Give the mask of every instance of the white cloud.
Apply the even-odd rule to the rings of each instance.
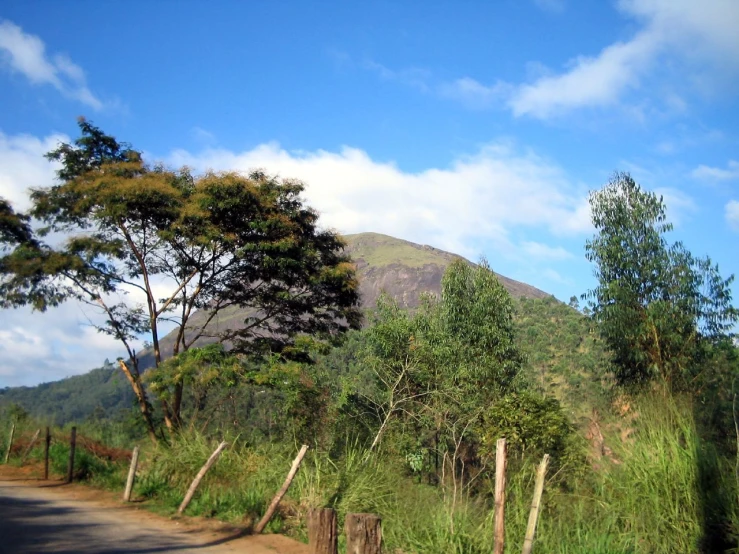
[[[739,201],[731,200],[726,204],[725,209],[725,216],[728,224],[735,230],[739,231]]]
[[[20,27],[9,21],[0,21],[0,64],[15,72],[21,73],[34,84],[40,85],[45,84],[51,85],[64,95],[87,105],[96,110],[104,108],[104,103],[88,88],[84,71],[64,54],[56,54],[50,57],[46,53],[45,44],[38,36],[25,33]]]
[[[584,192],[573,189],[559,168],[530,153],[521,153],[507,143],[497,143],[486,146],[475,155],[460,157],[447,168],[431,168],[416,173],[404,172],[392,163],[374,161],[362,150],[345,146],[340,152],[289,152],[271,142],[241,153],[214,149],[195,154],[184,151],[175,151],[168,160],[175,165],[186,165],[197,170],[230,169],[241,171],[262,167],[286,177],[298,177],[307,183],[306,200],[322,214],[321,222],[344,233],[374,231],[433,245],[467,255],[477,256],[477,252],[467,252],[465,245],[486,242],[510,248],[509,230],[516,228],[540,229],[557,236],[577,234],[590,230],[589,213]]]
[[[725,181],[739,179],[739,161],[731,160],[727,163],[727,167],[726,169],[701,165],[692,171],[691,175],[695,178],[702,180],[719,181]]]
[[[641,33],[631,41],[608,46],[596,57],[581,56],[570,62],[572,69],[561,75],[543,77],[532,84],[523,85],[518,88],[509,101],[509,105],[515,116],[526,115],[542,118],[547,118],[569,109],[575,108],[606,105],[615,103],[628,88],[637,86],[640,74],[649,67],[656,44],[653,36],[648,33]]]
[[[525,253],[535,259],[564,260],[573,258],[573,254],[567,250],[561,247],[554,247],[534,241],[524,241],[521,245]]]
[[[572,284],[572,280],[564,277],[555,270],[551,268],[546,268],[542,273],[543,276],[550,281],[560,284],[565,284],[567,285]]]
[[[69,138],[63,135],[54,134],[42,139],[28,135],[9,136],[0,131],[0,196],[12,202],[16,210],[23,211],[29,208],[28,189],[51,185],[55,176],[54,171],[58,167],[44,158],[44,154],[57,147],[60,142],[69,142]]]
[[[79,304],[68,303],[42,314],[33,312],[28,308],[4,311],[0,331],[0,387],[28,385],[57,380],[63,377],[84,373],[96,367],[100,367],[106,358],[113,360],[126,353],[115,339],[99,333],[89,325],[88,318],[96,319],[98,315],[86,313]]]
[[[709,88],[713,82],[734,74],[739,66],[739,34],[735,30],[739,15],[739,3],[734,0],[622,0],[616,5],[626,17],[639,21],[640,26],[631,39],[606,45],[597,55],[579,55],[568,61],[566,70],[558,74],[547,72],[532,82],[515,86],[496,83],[488,87],[469,77],[459,79],[445,87],[458,90],[457,97],[469,104],[489,105],[505,91],[505,103],[515,116],[528,116],[544,119],[558,116],[576,109],[609,106],[621,103],[629,91],[642,88],[646,80],[668,65],[675,65],[681,84],[692,82],[694,86]],[[660,89],[660,101],[669,112],[683,112],[687,107],[685,100],[677,91]],[[557,1],[539,0],[539,3],[557,5]]]
[[[217,143],[217,139],[215,135],[211,132],[198,126],[191,127],[190,134],[191,138],[196,142],[206,146],[211,145]]]
[[[437,89],[439,94],[444,97],[460,101],[470,107],[475,108],[486,108],[498,103],[503,99],[510,95],[513,87],[506,83],[499,81],[493,85],[487,86],[480,83],[474,79],[465,77],[449,83],[443,83],[439,85]]]
[[[420,68],[413,67],[400,70],[391,69],[382,64],[370,59],[365,59],[361,66],[365,69],[375,72],[382,80],[396,81],[415,88],[423,92],[428,92],[429,88],[427,84],[430,74],[427,70]]]

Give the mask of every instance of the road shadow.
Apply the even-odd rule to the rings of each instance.
[[[732,375],[729,371],[717,372],[715,377],[693,401],[693,416],[698,436],[695,454],[697,474],[696,491],[701,511],[702,538],[698,547],[700,552],[707,554],[734,552],[739,546],[733,525],[736,487],[737,483],[727,483],[727,477],[735,468],[726,467],[728,459],[735,456],[739,435],[735,434],[734,409],[733,388],[726,378]]]
[[[202,549],[223,544],[241,537],[245,533],[238,531],[231,535],[201,544],[191,544],[184,536],[148,529],[136,531],[129,524],[124,529],[114,523],[85,521],[89,516],[85,510],[72,507],[60,502],[18,497],[21,487],[3,487],[0,483],[0,554],[44,553],[49,552],[67,554],[151,554],[163,552],[181,553],[196,552]]]

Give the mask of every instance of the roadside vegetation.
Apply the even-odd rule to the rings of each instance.
[[[340,523],[347,512],[374,512],[382,517],[387,552],[472,554],[492,551],[495,442],[505,436],[509,451],[505,552],[520,552],[534,485],[535,466],[546,452],[552,457],[534,550],[557,553],[614,553],[739,552],[739,466],[735,383],[739,366],[733,331],[737,319],[729,285],[709,259],[694,257],[683,244],[667,242],[670,229],[662,199],[641,189],[627,174],[618,174],[590,199],[596,235],[585,245],[599,285],[567,306],[554,300],[512,300],[485,261],[474,267],[459,259],[448,266],[439,297],[426,296],[415,311],[402,310],[391,297],[382,296],[361,330],[356,309],[356,284],[350,264],[339,253],[340,237],[328,233],[312,246],[315,219],[308,217],[310,234],[296,246],[292,227],[272,237],[233,246],[232,256],[258,250],[275,263],[274,275],[258,275],[249,283],[258,290],[269,277],[278,282],[268,299],[277,316],[255,336],[260,317],[250,311],[243,331],[230,350],[217,343],[197,349],[184,339],[173,357],[156,359],[155,368],[132,379],[132,408],[116,415],[99,411],[77,425],[80,435],[76,476],[98,486],[122,491],[128,464],[127,453],[137,443],[144,448],[134,494],[153,509],[174,515],[194,475],[221,439],[230,445],[203,482],[186,513],[253,525],[263,513],[301,444],[310,445],[309,453],[269,529],[304,539],[306,512],[313,507],[335,507]],[[60,276],[101,287],[88,301],[103,297],[119,283],[165,266],[140,264],[105,234],[117,225],[115,203],[103,193],[94,209],[103,218],[82,223],[102,227],[94,242],[72,242],[61,252],[39,243],[23,214],[6,213],[5,257],[0,258],[6,306],[81,299],[82,293],[58,286]],[[122,176],[111,190],[139,203],[141,190],[168,191],[161,209],[184,206],[172,220],[193,234],[171,237],[167,228],[148,228],[166,248],[214,248],[206,239],[223,223],[221,186],[280,191],[283,184],[260,174],[241,182],[232,175],[190,181],[186,174],[146,168],[131,149],[117,150]],[[36,193],[38,209],[54,226],[79,225],[76,203],[88,188],[105,193],[109,165],[82,159],[51,197]],[[148,307],[112,307],[108,331],[125,341],[139,327],[154,332],[161,307],[150,297]],[[32,432],[48,423],[32,417],[19,405],[4,405],[0,442],[7,445],[11,421],[18,426],[10,462],[18,465]],[[66,469],[68,425],[53,430],[52,471],[58,475]],[[69,165],[89,145],[83,141],[52,154]],[[285,285],[293,277],[312,289],[296,299]],[[187,203],[201,185],[210,193],[197,210]],[[252,309],[250,292],[243,290],[228,301]],[[178,275],[200,271],[209,280],[208,269],[196,265],[180,267]],[[253,224],[252,229],[276,229],[283,218]],[[254,219],[246,212],[234,240]],[[346,324],[334,325],[327,320],[343,313]],[[38,461],[42,451],[39,442],[28,459]],[[186,298],[173,302],[188,316]],[[134,355],[120,367],[137,368]],[[87,139],[98,130],[82,128]],[[218,298],[214,287],[206,302]]]

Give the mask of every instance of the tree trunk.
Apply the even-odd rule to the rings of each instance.
[[[338,554],[338,543],[337,518],[335,510],[328,508],[310,510],[308,514],[308,533],[310,554]]]
[[[158,443],[151,414],[151,408],[146,396],[146,393],[141,384],[139,376],[132,373],[124,361],[120,358],[119,366],[130,383],[138,401],[140,411],[145,421],[149,437],[154,444]]]
[[[378,431],[365,457],[365,462],[369,457],[370,453],[372,452],[379,442],[384,432],[392,414],[394,413],[391,409],[388,413],[384,419],[379,430]]]
[[[373,514],[359,513],[347,513],[345,521],[345,530],[347,549],[347,554],[381,554],[382,548],[382,536],[381,519],[377,516]]]

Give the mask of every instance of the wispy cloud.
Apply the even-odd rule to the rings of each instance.
[[[365,59],[360,65],[365,69],[374,72],[383,80],[396,81],[408,86],[416,88],[422,92],[428,92],[430,89],[429,85],[430,73],[428,70],[413,67],[399,70],[389,68],[382,64],[370,59]]]
[[[643,32],[628,42],[614,44],[607,47],[596,57],[580,56],[570,62],[572,69],[563,74],[543,77],[533,83],[519,86],[508,101],[508,105],[515,116],[527,115],[544,119],[572,109],[613,104],[617,102],[628,88],[638,87],[640,75],[651,65],[656,45],[655,38],[651,33]]]
[[[707,0],[699,3],[688,0],[621,0],[617,5],[623,14],[640,22],[641,27],[630,40],[611,44],[594,56],[578,56],[568,62],[569,69],[561,74],[543,77],[529,84],[520,85],[507,104],[516,116],[526,115],[542,119],[556,116],[578,108],[607,106],[620,102],[630,90],[640,88],[661,58],[679,64],[681,75],[709,72],[718,69],[736,71],[739,57],[739,35],[735,30],[735,22],[739,20],[739,4],[733,0]],[[685,110],[685,100],[671,91],[662,100],[667,110]]]
[[[542,243],[531,241],[524,241],[521,245],[524,251],[527,255],[537,259],[558,260],[556,261],[570,259],[574,257],[572,253],[561,247],[553,247]]]
[[[469,244],[486,244],[512,256],[519,256],[523,247],[512,238],[512,230],[542,230],[556,237],[578,236],[590,231],[589,210],[585,191],[573,186],[559,167],[529,152],[523,151],[508,143],[496,141],[471,155],[461,156],[448,167],[432,167],[419,172],[405,172],[390,162],[375,161],[361,149],[346,147],[339,151],[290,152],[271,142],[243,152],[211,149],[196,153],[176,151],[168,159],[174,165],[186,165],[197,170],[230,169],[245,171],[255,167],[264,167],[285,177],[299,177],[307,183],[306,198],[322,215],[322,222],[344,233],[375,231],[418,242],[427,243],[475,258],[480,252],[469,250]],[[547,252],[550,258],[565,255],[554,245]],[[547,247],[539,245],[541,253]]]
[[[726,220],[730,227],[739,232],[739,201],[731,200],[726,204],[725,209],[725,216]]]
[[[208,146],[214,145],[217,141],[216,136],[211,132],[205,129],[198,126],[191,127],[190,134],[191,138],[196,142],[203,145]]]
[[[712,83],[722,82],[739,71],[739,35],[735,29],[739,16],[739,3],[734,0],[621,0],[616,4],[622,14],[639,25],[632,37],[604,46],[599,53],[576,55],[565,63],[565,70],[557,72],[533,60],[528,66],[538,68],[530,82],[510,83],[493,79],[491,85],[470,75],[440,83],[433,81],[428,74],[419,80],[425,89],[477,109],[496,107],[508,109],[515,117],[525,116],[541,119],[555,118],[580,109],[612,107],[624,104],[631,92],[638,91],[650,97],[650,110],[662,114],[685,113],[689,103],[683,95],[687,86],[710,88]],[[534,0],[540,8],[555,11],[564,7],[559,0]],[[385,78],[394,78],[400,73],[375,63],[374,69]],[[642,105],[633,104],[626,111],[639,118],[644,117]],[[661,78],[668,79],[652,91],[647,85]]]
[[[441,83],[435,88],[441,96],[459,101],[469,107],[476,109],[488,108],[498,104],[510,95],[513,88],[510,84],[500,81],[492,85],[484,85],[469,77],[465,77],[448,83]]]
[[[568,285],[572,284],[572,280],[568,278],[563,277],[560,273],[555,270],[551,268],[546,268],[542,273],[543,276],[550,281],[561,284]]]
[[[710,181],[726,181],[739,179],[739,162],[731,159],[727,164],[727,168],[722,168],[700,165],[692,171],[691,175],[696,179]]]
[[[46,52],[45,44],[38,36],[26,33],[18,26],[10,21],[0,21],[0,65],[11,71],[22,74],[32,83],[38,85],[51,85],[66,97],[76,100],[96,110],[102,109],[107,105],[89,89],[83,69],[64,54],[58,53],[50,56]]]
[[[724,213],[726,217],[726,221],[732,229],[739,232],[739,201],[735,200],[730,200],[726,203],[726,207]]]

